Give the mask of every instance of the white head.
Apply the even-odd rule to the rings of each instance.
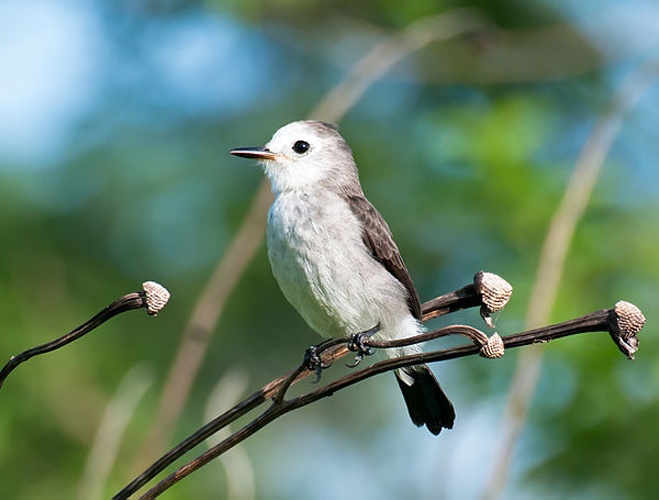
[[[238,148],[231,150],[231,154],[242,157],[258,159],[270,180],[275,193],[297,190],[305,190],[319,185],[335,190],[360,188],[356,169],[351,150],[334,125],[317,121],[297,121],[280,128],[263,148]]]

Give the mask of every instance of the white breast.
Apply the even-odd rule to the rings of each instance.
[[[269,211],[267,237],[269,257],[274,275],[284,295],[313,329],[324,336],[337,336],[364,331],[380,323],[385,330],[388,324],[393,326],[410,315],[407,309],[405,288],[381,264],[374,260],[363,242],[359,222],[341,197],[326,190],[317,189],[312,192],[287,192],[279,194]]]

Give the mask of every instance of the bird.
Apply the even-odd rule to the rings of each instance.
[[[291,122],[277,130],[265,147],[246,147],[231,149],[231,155],[258,160],[270,182],[274,198],[267,215],[267,251],[273,274],[284,296],[314,331],[324,337],[336,337],[371,332],[378,340],[393,340],[417,335],[425,331],[421,321],[421,306],[418,293],[386,221],[364,195],[351,149],[334,124],[311,120]],[[412,421],[418,427],[425,426],[434,435],[453,427],[456,414],[453,406],[428,366],[421,364],[395,370],[395,375]],[[421,352],[417,345],[386,349],[387,355],[392,358]]]

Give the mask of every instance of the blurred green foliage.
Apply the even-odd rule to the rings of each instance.
[[[95,96],[55,150],[35,160],[41,141],[35,136],[29,155],[0,155],[0,353],[4,358],[61,335],[146,279],[161,281],[173,293],[170,305],[155,319],[137,311],[118,317],[75,345],[20,366],[0,391],[0,499],[74,498],[98,424],[122,379],[134,366],[146,366],[154,381],[132,419],[104,494],[107,498],[137,473],[133,464],[157,407],[159,393],[196,300],[241,222],[261,176],[257,168],[227,156],[231,147],[263,144],[280,125],[303,117],[375,42],[421,18],[460,6],[478,8],[493,29],[427,48],[403,62],[370,89],[340,125],[353,149],[366,193],[388,220],[424,300],[465,285],[479,268],[499,273],[516,286],[513,301],[497,322],[502,335],[521,328],[543,238],[580,149],[622,77],[657,48],[657,39],[638,21],[659,13],[649,2],[632,2],[620,24],[645,44],[632,44],[588,23],[617,17],[615,3],[554,8],[548,2],[406,2],[194,1],[93,3],[85,11],[96,27],[96,79],[84,82]],[[659,464],[659,366],[652,322],[659,291],[657,147],[657,88],[652,88],[629,115],[604,168],[589,209],[576,234],[553,317],[557,322],[629,299],[644,310],[649,319],[636,363],[627,362],[604,335],[589,335],[548,344],[542,380],[515,461],[506,497],[647,498],[654,493],[652,477]],[[517,354],[510,351],[500,362],[466,359],[435,367],[459,412],[455,429],[435,439],[411,426],[389,376],[372,380],[282,420],[252,438],[245,446],[255,472],[257,498],[470,498],[481,494],[498,426]],[[317,340],[279,293],[262,248],[237,287],[220,322],[176,434],[178,440],[199,427],[210,392],[228,369],[242,368],[254,390],[297,363],[305,347]],[[219,462],[175,487],[165,498],[225,498],[227,485]],[[17,38],[9,61],[7,75],[25,52],[25,38]],[[445,321],[480,324],[476,314],[462,313]],[[39,44],[48,44],[29,21],[23,30]],[[44,92],[58,67],[43,68]],[[27,21],[40,18],[38,2],[25,3],[35,9]],[[77,2],[61,0],[60,9],[75,9]],[[474,466],[485,474],[474,479]]]

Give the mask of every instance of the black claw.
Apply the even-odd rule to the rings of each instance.
[[[358,354],[359,355],[355,356],[355,360],[354,363],[350,364],[349,364],[344,365],[349,368],[354,368],[359,365],[364,358],[364,355]]]
[[[312,383],[315,384],[319,383],[322,377],[322,368],[323,370],[322,364],[318,364],[314,370],[315,370],[315,375],[316,377]]]
[[[359,365],[365,356],[370,356],[375,352],[371,347],[364,345],[365,341],[380,330],[380,326],[379,324],[374,327],[366,331],[355,334],[353,334],[348,342],[347,347],[350,350],[357,353],[355,361],[352,365],[345,365],[347,366],[353,368]]]
[[[317,346],[314,345],[309,347],[305,352],[304,358],[304,362],[309,370],[314,370],[323,363],[317,353]]]
[[[360,336],[363,334],[357,334],[352,336],[347,345],[347,348],[351,351],[356,352],[358,357],[362,357],[371,355],[374,353],[373,349],[368,346],[364,346],[364,338]]]
[[[316,375],[316,378],[313,383],[317,383],[321,380],[322,374],[322,370],[330,367],[332,363],[328,364],[323,364],[321,357],[318,354],[318,346],[313,345],[309,347],[305,352],[304,358],[304,362],[306,366],[310,371],[314,371]]]

